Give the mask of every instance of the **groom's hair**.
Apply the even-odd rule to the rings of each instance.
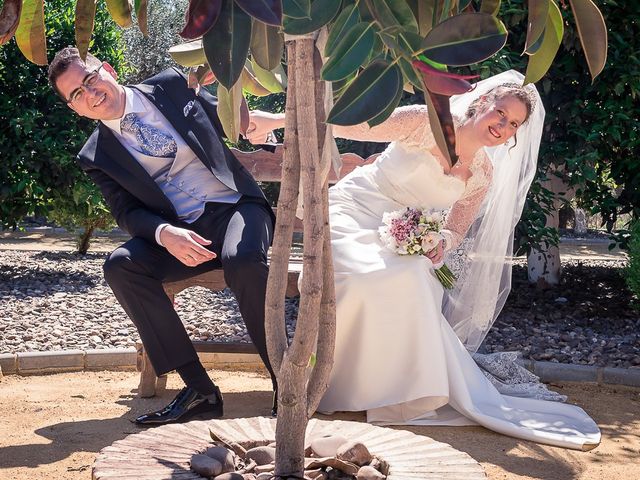
[[[82,60],[78,49],[74,47],[66,47],[58,52],[50,64],[48,70],[48,79],[51,86],[61,99],[62,98],[66,103],[67,100],[58,89],[57,84],[57,80],[68,68],[72,63],[77,63],[83,66],[98,67],[101,65],[101,61],[90,53],[87,53],[86,60]]]

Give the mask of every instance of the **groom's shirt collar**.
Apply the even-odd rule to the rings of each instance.
[[[123,87],[125,94],[125,108],[122,117],[109,120],[102,120],[102,123],[109,128],[121,135],[122,134],[120,126],[122,118],[129,113],[142,113],[146,111],[145,105],[139,95],[132,89],[128,87]]]

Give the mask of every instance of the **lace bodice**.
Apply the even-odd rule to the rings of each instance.
[[[375,167],[380,171],[377,180],[382,182],[386,180],[397,185],[403,183],[403,173],[408,169],[394,168],[388,164],[390,159],[394,162],[411,162],[417,156],[424,160],[425,156],[430,157],[428,162],[416,162],[424,171],[423,178],[427,181],[432,180],[428,187],[439,187],[432,196],[436,208],[450,208],[443,234],[446,236],[447,250],[457,247],[462,241],[466,233],[477,214],[491,183],[493,168],[490,160],[482,148],[477,152],[469,168],[472,174],[465,184],[459,177],[444,174],[441,164],[430,151],[436,144],[429,122],[427,107],[423,105],[413,105],[397,108],[385,122],[372,128],[365,123],[353,126],[333,126],[334,136],[361,141],[394,142],[376,162]],[[405,198],[399,199],[401,203],[411,204],[416,202],[405,191]]]

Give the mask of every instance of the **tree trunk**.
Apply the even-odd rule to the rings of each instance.
[[[325,389],[331,366],[335,336],[335,302],[328,222],[328,178],[330,155],[323,155],[326,128],[322,94],[324,89],[319,77],[321,58],[316,52],[315,41],[311,34],[286,40],[287,47],[289,78],[287,100],[283,173],[269,279],[267,288],[266,327],[269,356],[278,380],[278,418],[276,430],[276,462],[275,477],[279,479],[304,478],[304,439],[308,418],[313,412]],[[287,270],[295,211],[300,187],[303,194],[304,215],[303,224],[304,245],[303,256],[303,274],[300,287],[300,302],[296,330],[291,345],[287,346],[286,334],[281,327],[284,316],[284,297],[286,289]],[[318,339],[319,321],[323,323],[322,337]],[[316,362],[311,361],[317,351]]]
[[[547,288],[559,284],[561,276],[561,261],[559,249],[558,245],[548,245],[542,244],[536,248],[532,248],[527,259],[529,281],[536,284],[541,288]],[[551,174],[545,186],[554,193],[553,209],[547,214],[546,223],[546,227],[553,228],[557,230],[559,226],[559,211],[563,203],[571,199],[574,193],[570,187],[557,175]]]
[[[83,255],[87,253],[90,246],[92,235],[95,230],[95,226],[88,222],[84,227],[83,232],[79,234],[78,241],[78,252]]]
[[[587,215],[584,209],[576,207],[574,211],[574,233],[579,234],[586,234],[588,229]]]

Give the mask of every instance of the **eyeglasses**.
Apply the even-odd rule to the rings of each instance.
[[[76,104],[82,100],[83,94],[88,88],[92,88],[97,82],[100,76],[100,69],[104,66],[101,64],[100,66],[85,76],[81,86],[73,90],[66,102],[68,104]]]

